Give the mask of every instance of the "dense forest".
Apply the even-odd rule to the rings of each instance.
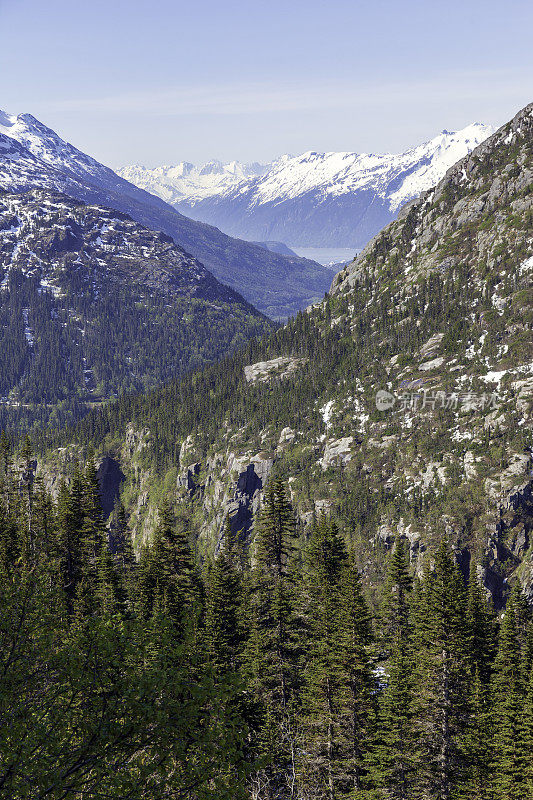
[[[100,506],[96,471],[92,462],[80,467],[53,502],[39,483],[29,441],[15,460],[5,437],[0,441],[0,796],[10,800],[136,798],[353,799],[380,800],[401,798],[511,800],[533,796],[533,623],[530,609],[517,588],[512,592],[504,614],[496,616],[485,598],[474,562],[466,576],[458,569],[454,552],[443,536],[424,575],[412,575],[404,540],[399,536],[389,552],[388,576],[377,603],[368,601],[350,548],[330,518],[318,518],[306,533],[301,532],[282,480],[271,479],[256,523],[254,543],[249,546],[227,528],[217,554],[199,562],[185,517],[162,505],[153,544],[134,557],[127,515],[118,503],[107,527]]]
[[[61,194],[38,189],[20,194],[0,193],[0,425],[21,431],[36,423],[61,427],[68,420],[79,418],[88,408],[123,393],[146,390],[217,359],[243,345],[249,338],[269,332],[274,326],[233,290],[221,284],[197,261],[165,235],[144,228],[125,216],[102,207],[84,205]]]
[[[33,424],[61,428],[111,396],[150,388],[212,361],[243,345],[249,337],[270,329],[269,322],[234,304],[212,304],[200,299],[149,296],[140,301],[137,295],[126,287],[107,287],[105,295],[97,304],[80,293],[59,300],[41,291],[38,278],[26,278],[19,272],[13,271],[0,298],[0,419],[2,424],[20,432],[26,430]]]

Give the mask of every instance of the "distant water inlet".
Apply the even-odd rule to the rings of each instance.
[[[331,267],[351,261],[361,251],[355,248],[323,248],[301,247],[289,245],[292,250],[298,255],[315,261],[327,267]]]

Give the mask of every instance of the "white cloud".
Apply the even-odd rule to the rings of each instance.
[[[103,113],[117,115],[133,113],[163,117],[177,117],[182,116],[259,114],[267,112],[301,112],[324,109],[350,109],[402,105],[406,103],[449,102],[454,106],[472,101],[477,105],[483,101],[522,102],[526,86],[529,82],[524,74],[489,70],[473,72],[449,72],[430,79],[358,85],[351,83],[292,83],[275,84],[269,83],[187,86],[132,92],[90,98],[64,98],[36,104],[42,111],[54,113],[64,111]]]

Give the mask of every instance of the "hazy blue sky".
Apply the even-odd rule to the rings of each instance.
[[[0,0],[0,108],[12,113],[31,112],[74,144],[115,168],[134,161],[148,165],[210,159],[269,160],[280,153],[314,150],[396,151],[431,137],[444,128],[454,130],[476,120],[499,125],[533,98],[533,0],[362,0],[283,0],[188,0]]]

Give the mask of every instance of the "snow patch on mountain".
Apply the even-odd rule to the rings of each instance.
[[[320,298],[329,287],[331,278],[328,270],[317,263],[275,249],[257,245],[252,242],[276,242],[275,236],[248,237],[253,241],[240,241],[230,238],[218,228],[206,226],[190,218],[193,214],[185,216],[161,198],[143,190],[76,148],[30,114],[12,115],[2,111],[0,115],[0,189],[14,194],[40,188],[65,194],[82,202],[115,209],[154,231],[162,231],[201,262],[222,282],[230,286],[265,313],[277,319],[287,317]],[[249,173],[254,175],[262,171],[261,165],[250,165],[245,169],[236,164],[209,163],[199,170],[198,180],[208,181],[241,180]]]

